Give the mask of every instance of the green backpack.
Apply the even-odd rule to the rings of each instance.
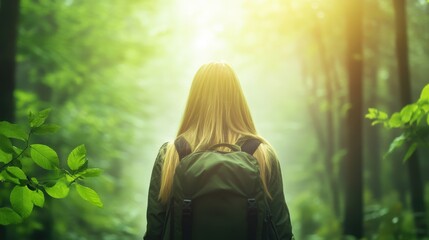
[[[184,138],[178,138],[175,142],[176,149],[179,154],[180,162],[176,169],[172,191],[172,197],[167,212],[167,220],[164,228],[163,239],[178,240],[243,240],[278,239],[276,230],[271,220],[271,215],[260,177],[258,162],[253,154],[261,143],[256,139],[249,139],[240,146],[229,144],[217,144],[204,151],[191,152],[189,145]],[[218,147],[230,148],[231,152],[216,151]]]

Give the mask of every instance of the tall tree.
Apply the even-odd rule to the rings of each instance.
[[[14,100],[15,78],[15,66],[16,64],[15,59],[16,51],[17,29],[19,9],[19,0],[9,1],[11,0],[0,0],[0,121],[5,121],[14,122],[15,118],[15,104]],[[8,239],[8,235],[5,227],[1,225],[0,228],[0,239]],[[1,197],[0,202],[1,204]]]
[[[380,64],[379,50],[380,44],[379,46],[380,37],[379,37],[377,21],[380,17],[379,1],[369,1],[365,9],[368,21],[365,23],[366,35],[365,33],[366,46],[370,53],[367,63],[365,79],[366,89],[369,93],[367,103],[370,108],[379,102],[379,88],[378,71]],[[380,200],[382,196],[380,165],[381,165],[380,137],[379,129],[369,125],[367,121],[365,132],[367,137],[365,140],[365,146],[367,150],[369,177],[369,188],[375,200]]]
[[[363,119],[362,108],[362,78],[363,72],[362,49],[362,28],[363,2],[360,0],[352,0],[345,3],[347,17],[346,30],[347,49],[346,52],[346,60],[348,76],[348,83],[349,99],[351,106],[347,114],[347,155],[345,161],[346,172],[345,179],[345,206],[344,233],[359,238],[363,237],[363,217],[362,178],[362,123]]]
[[[14,101],[15,77],[15,59],[16,51],[17,29],[19,6],[19,0],[10,1],[8,0],[0,0],[0,80],[0,120],[6,120],[12,122],[14,121],[15,106]]]
[[[409,65],[408,52],[407,22],[406,13],[406,4],[405,0],[393,0],[396,19],[396,45],[398,69],[400,87],[401,103],[402,106],[412,103],[412,97]],[[424,189],[421,176],[419,159],[416,151],[414,152],[407,162],[407,167],[409,176],[409,180],[411,195],[411,204],[414,216],[414,222],[416,229],[416,235],[419,239],[427,236],[428,230],[425,216],[426,214],[424,196]]]

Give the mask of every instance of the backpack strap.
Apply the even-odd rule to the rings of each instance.
[[[258,212],[256,200],[255,198],[250,198],[248,199],[247,200],[247,239],[250,240],[256,240],[257,232]]]
[[[185,240],[191,240],[192,232],[192,200],[188,199],[184,199],[183,201],[182,210],[182,239]]]
[[[251,155],[253,155],[261,143],[261,141],[257,139],[253,138],[249,139],[247,139],[241,146],[241,151],[245,152]]]
[[[189,144],[184,137],[181,136],[177,138],[174,143],[176,150],[178,153],[179,157],[179,161],[183,159],[185,157],[191,153],[191,148]]]
[[[258,212],[256,200],[256,199],[252,198],[248,198],[247,201],[247,239],[250,240],[256,240],[257,238],[257,232]],[[241,146],[241,151],[248,153],[248,154],[253,156],[253,155],[261,143],[262,142],[258,139],[254,138],[250,138],[250,139],[245,140],[243,144]]]

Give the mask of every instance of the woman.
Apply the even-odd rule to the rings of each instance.
[[[250,112],[239,82],[233,70],[227,63],[210,63],[202,66],[195,75],[190,91],[185,111],[177,135],[177,139],[185,139],[189,146],[191,152],[206,150],[211,146],[221,143],[238,144],[245,139],[257,139],[260,143],[253,155],[256,159],[259,166],[260,181],[267,197],[267,201],[272,214],[271,218],[279,239],[293,239],[289,212],[284,197],[280,166],[273,149],[267,141],[257,134]],[[147,230],[144,239],[163,239],[165,228],[168,228],[168,205],[171,195],[175,170],[179,163],[179,154],[173,141],[163,145],[160,150],[155,162],[150,183],[147,216]]]

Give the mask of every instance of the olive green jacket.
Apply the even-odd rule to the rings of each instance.
[[[161,240],[166,221],[167,204],[162,204],[158,198],[160,187],[162,168],[165,156],[167,143],[164,143],[160,149],[154,165],[151,177],[148,197],[147,220],[147,226],[146,233],[143,239],[146,240]],[[272,215],[272,220],[276,228],[280,240],[289,240],[293,239],[292,229],[288,207],[287,207],[284,196],[282,178],[280,166],[278,160],[274,159],[272,162],[272,171],[268,186],[272,199],[268,200]]]

